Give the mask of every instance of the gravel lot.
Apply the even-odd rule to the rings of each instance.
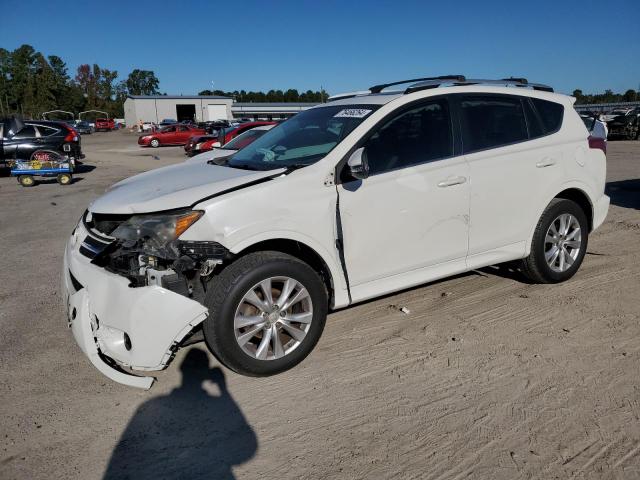
[[[183,160],[182,148],[138,149],[133,135],[123,131],[84,136],[85,170],[70,187],[49,183],[25,190],[12,178],[0,176],[0,366],[0,386],[2,393],[0,479],[186,478],[235,479],[399,478],[403,479],[640,478],[640,142],[609,142],[608,191],[613,201],[607,221],[591,238],[583,267],[571,281],[560,285],[530,285],[506,269],[489,268],[379,299],[331,314],[319,346],[302,365],[284,374],[266,379],[245,378],[221,368],[201,344],[182,351],[149,392],[118,385],[99,374],[82,355],[67,328],[58,286],[64,243],[87,204],[115,182],[132,174]]]

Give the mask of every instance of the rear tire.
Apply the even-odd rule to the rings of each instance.
[[[154,148],[158,148],[160,145],[160,143],[158,139],[155,138],[150,141],[149,145]]]
[[[324,284],[318,273],[305,263],[292,256],[273,251],[251,253],[232,263],[210,282],[204,303],[209,308],[209,315],[202,326],[206,344],[219,361],[235,372],[250,376],[267,376],[277,374],[296,366],[311,352],[322,334],[328,310],[328,295]],[[283,305],[276,305],[281,298]]]
[[[558,283],[569,279],[577,272],[583,260],[587,248],[589,229],[588,221],[585,213],[578,204],[570,200],[555,197],[550,203],[543,213],[534,232],[530,255],[522,261],[522,271],[530,280],[536,283]]]
[[[35,180],[33,176],[31,175],[20,175],[18,178],[18,182],[24,187],[31,187],[35,185]]]

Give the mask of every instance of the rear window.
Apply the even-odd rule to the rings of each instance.
[[[481,96],[477,96],[464,96],[461,100],[461,117],[463,129],[463,144],[465,153],[483,150],[529,140],[525,115],[522,103],[519,97],[511,96]]]
[[[564,106],[558,103],[534,98],[530,98],[541,120],[546,136],[559,130],[562,123],[564,111]]]

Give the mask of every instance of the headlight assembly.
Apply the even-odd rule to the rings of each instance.
[[[139,247],[143,251],[150,254],[157,254],[163,251],[203,215],[203,211],[183,210],[168,213],[136,215],[121,223],[110,235],[122,241],[125,248]]]

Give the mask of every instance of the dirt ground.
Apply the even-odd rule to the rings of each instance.
[[[181,148],[138,149],[134,135],[115,131],[83,137],[86,166],[73,185],[64,188],[52,182],[25,190],[12,177],[0,177],[0,342],[1,434],[0,479],[188,478],[236,479],[449,479],[466,478],[489,479],[640,479],[640,142],[609,142],[607,190],[613,201],[606,223],[591,237],[584,265],[571,281],[558,285],[532,285],[505,269],[490,268],[409,290],[331,314],[319,346],[300,366],[279,376],[261,379],[242,377],[220,367],[202,343],[181,351],[149,392],[113,383],[93,368],[75,345],[60,301],[59,280],[64,243],[87,204],[114,182],[141,171],[183,160]]]

